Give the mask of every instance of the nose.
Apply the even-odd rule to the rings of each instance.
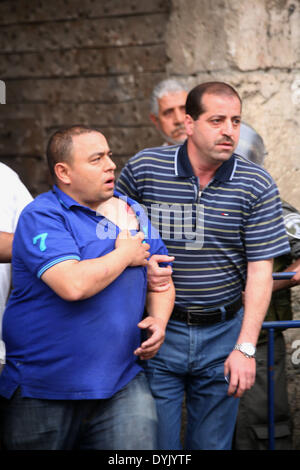
[[[174,111],[174,121],[177,123],[183,123],[184,121],[185,113],[179,108],[175,108]]]
[[[222,130],[224,135],[231,136],[233,135],[234,131],[234,129],[232,121],[229,119],[227,120],[225,120],[223,126]]]
[[[106,158],[106,170],[109,171],[114,171],[116,169],[116,165],[113,161],[110,156],[107,155]]]

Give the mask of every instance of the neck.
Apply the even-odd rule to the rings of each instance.
[[[89,199],[89,200],[82,196],[78,193],[73,193],[72,189],[69,186],[56,183],[56,186],[75,201],[81,205],[85,207],[87,207],[96,212],[98,212],[98,208],[103,204],[110,202],[108,201],[114,198],[114,196],[112,196],[107,199],[103,200],[104,199],[96,200],[94,201]]]
[[[202,187],[206,186],[213,178],[218,169],[222,164],[224,162],[214,162],[206,158],[203,155],[199,154],[193,146],[189,145],[190,142],[188,140],[187,152],[188,150],[188,157],[193,170],[195,176],[199,178],[201,186]]]
[[[200,184],[202,188],[208,184],[213,178],[216,172],[221,165],[223,163],[219,163],[215,165],[207,164],[198,157],[194,158],[188,154],[189,155],[189,159],[193,170],[194,175],[199,178]]]

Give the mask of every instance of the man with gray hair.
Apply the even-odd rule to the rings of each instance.
[[[150,118],[159,132],[165,140],[165,145],[181,144],[186,140],[186,135],[184,123],[185,113],[185,104],[187,95],[187,91],[185,87],[175,79],[167,79],[158,83],[153,90],[150,99]]]

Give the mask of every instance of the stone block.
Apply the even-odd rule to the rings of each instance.
[[[212,72],[221,71],[226,72],[229,68],[233,70],[250,71],[275,67],[282,68],[299,68],[300,60],[300,6],[299,1],[293,2],[289,0],[254,0],[250,3],[246,0],[232,0],[228,2],[220,0],[212,2],[208,0],[173,0],[173,6],[167,27],[166,34],[167,53],[170,60],[167,69],[170,74],[193,74],[208,71]],[[188,23],[188,31],[181,26]]]
[[[170,7],[170,0],[141,0],[137,1],[133,0],[103,0],[99,1],[91,0],[57,0],[50,2],[47,0],[32,0],[28,1],[11,0],[0,2],[0,24],[4,25],[9,24],[43,22],[67,20],[72,20],[80,18],[99,18],[113,16],[149,14],[168,11]]]
[[[99,76],[148,72],[155,73],[164,71],[165,64],[167,59],[164,44],[149,46],[123,47],[89,48],[48,51],[3,54],[1,57],[0,68],[0,76],[6,79],[17,77],[28,78],[46,78],[83,76]]]
[[[103,19],[80,19],[72,21],[64,21],[58,22],[54,25],[50,22],[39,23],[17,24],[1,27],[0,38],[0,50],[4,53],[14,53],[38,51],[90,48],[147,45],[158,44],[163,41],[167,17],[166,13],[149,15],[142,15],[137,18],[135,16],[121,17],[110,17]]]
[[[44,151],[43,129],[41,127],[37,119],[8,119],[1,116],[0,121],[0,157],[21,155],[38,157],[43,155]]]

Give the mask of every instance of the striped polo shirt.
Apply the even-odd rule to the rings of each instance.
[[[276,185],[270,175],[263,169],[244,158],[234,154],[220,166],[209,184],[201,192],[198,178],[194,174],[187,153],[187,144],[144,149],[129,160],[121,172],[116,188],[122,193],[136,200],[144,206],[153,225],[157,227],[171,255],[175,257],[173,265],[173,278],[176,290],[176,305],[198,313],[208,308],[216,307],[235,300],[244,288],[248,262],[269,259],[290,251],[288,240],[283,222],[281,203]]]

